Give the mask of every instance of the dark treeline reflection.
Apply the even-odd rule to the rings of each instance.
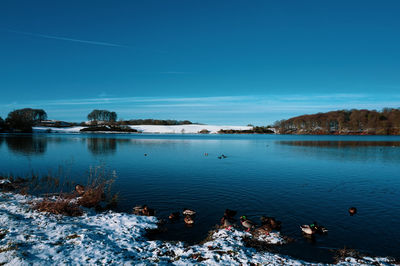
[[[117,139],[113,138],[88,138],[87,141],[87,146],[90,152],[95,155],[108,154],[112,154],[116,152],[117,146]]]
[[[293,152],[301,154],[302,157],[306,156],[321,159],[333,159],[341,162],[345,157],[350,161],[357,161],[361,162],[372,161],[377,161],[397,163],[400,161],[398,154],[400,150],[400,142],[392,141],[277,141],[276,143],[279,145],[285,146]]]
[[[154,139],[150,139],[140,140],[119,138],[103,137],[105,138],[94,137],[92,138],[88,138],[86,139],[88,150],[94,155],[102,155],[113,154],[117,151],[117,146],[126,145],[130,145],[138,147],[139,146],[153,146],[157,147],[161,145],[175,146],[185,144],[190,144],[192,141],[182,140],[176,140]]]
[[[356,148],[363,147],[398,147],[400,146],[400,142],[390,141],[279,141],[276,143],[283,145],[299,146],[314,147],[333,147],[331,148],[352,147]]]
[[[9,150],[17,154],[32,155],[36,154],[36,155],[45,153],[47,148],[47,139],[45,138],[40,137],[36,137],[29,135],[25,135],[27,136],[12,137],[8,137],[4,138]],[[3,141],[3,136],[2,138],[1,136],[0,141]]]

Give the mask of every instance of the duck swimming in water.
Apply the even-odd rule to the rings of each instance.
[[[246,218],[248,217],[245,216],[241,216],[240,219],[242,226],[246,228],[247,229],[246,232],[247,232],[254,228],[256,224],[252,221]]]
[[[168,216],[168,217],[170,221],[174,221],[179,220],[180,216],[180,213],[178,212],[174,212],[172,213]]]
[[[193,225],[194,224],[194,220],[192,216],[185,216],[184,221],[186,225]]]
[[[185,208],[182,213],[182,214],[188,216],[186,215],[191,216],[192,216],[196,214],[196,210],[195,212],[194,210]]]
[[[184,221],[186,225],[193,225],[194,223],[194,217],[196,213],[197,212],[191,209],[185,208],[182,213],[185,216]]]
[[[137,215],[148,216],[153,216],[155,215],[155,211],[154,209],[150,209],[147,205],[142,205],[144,206],[135,206],[133,209],[133,214]]]
[[[261,222],[263,226],[266,226],[273,230],[280,230],[281,228],[281,221],[277,221],[274,217],[271,217],[261,216]]]
[[[148,207],[149,206],[145,205],[144,204],[142,214],[145,216],[154,216],[155,214],[155,210],[153,209],[148,208]]]
[[[316,233],[322,234],[326,234],[328,231],[328,229],[323,226],[319,225],[315,222],[309,225],[301,225],[300,227],[303,233],[307,235],[313,235]]]
[[[357,212],[357,208],[355,207],[351,207],[351,209],[350,207],[348,211],[350,215],[351,216],[352,216],[356,214]]]
[[[303,233],[307,235],[312,235],[316,233],[316,231],[313,225],[301,225],[300,227]]]

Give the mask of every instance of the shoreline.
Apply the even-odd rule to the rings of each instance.
[[[85,209],[82,217],[72,217],[41,213],[31,209],[30,204],[41,199],[40,197],[28,196],[5,192],[0,192],[0,219],[2,223],[0,242],[0,263],[18,264],[33,263],[79,263],[99,264],[109,263],[113,264],[126,263],[130,264],[143,263],[169,263],[178,265],[209,264],[233,264],[266,263],[276,265],[315,265],[315,262],[308,262],[295,259],[285,255],[263,251],[258,251],[253,248],[246,246],[244,239],[252,236],[250,234],[236,229],[216,229],[203,243],[187,246],[181,242],[171,242],[156,240],[147,240],[146,235],[146,229],[156,229],[158,220],[153,216],[138,216],[131,214],[113,212],[97,213],[90,209]],[[394,262],[390,258],[358,257],[345,257],[335,265],[377,264],[389,265]],[[260,239],[268,245],[282,244],[284,240],[280,235],[276,234],[266,239]]]
[[[296,133],[282,133],[276,132],[276,130],[272,128],[273,133],[269,133],[247,132],[252,129],[252,127],[246,126],[226,126],[204,125],[194,125],[175,125],[171,126],[165,125],[143,125],[129,126],[130,129],[137,130],[137,132],[117,131],[114,130],[106,131],[101,130],[97,131],[80,131],[83,129],[90,128],[81,126],[69,127],[33,127],[33,133],[62,133],[85,134],[156,134],[179,135],[191,135],[189,134],[198,135],[279,135],[302,136],[400,136],[395,134],[384,135],[380,134],[370,134],[363,132],[332,132],[328,133],[314,132],[306,133],[302,132]],[[207,133],[202,133],[201,130],[207,130]],[[13,132],[8,134],[14,134]]]

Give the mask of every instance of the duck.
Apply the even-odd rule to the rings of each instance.
[[[179,220],[180,216],[180,213],[178,212],[174,212],[172,213],[168,216],[168,217],[170,221],[174,221]]]
[[[252,221],[246,218],[248,217],[245,216],[241,216],[240,219],[242,226],[246,228],[247,229],[246,232],[247,232],[254,228],[256,224]]]
[[[139,205],[134,207],[133,206],[133,210],[132,213],[136,215],[142,215],[143,211],[143,206]]]
[[[79,196],[82,196],[85,192],[85,187],[83,185],[77,184],[75,187],[75,191],[77,192]]]
[[[262,225],[264,225],[268,226],[273,230],[280,230],[281,228],[281,221],[277,221],[274,217],[271,217],[261,216],[261,221]]]
[[[307,235],[312,235],[316,233],[316,231],[313,225],[301,225],[300,227],[303,233]]]
[[[301,225],[300,227],[303,233],[307,235],[313,235],[316,233],[322,234],[326,234],[328,231],[328,229],[323,226],[317,224],[317,222],[315,222],[309,225]]]
[[[155,211],[154,209],[150,209],[147,205],[140,206],[139,204],[139,206],[135,206],[133,209],[133,214],[137,215],[148,216],[153,216],[155,215]]]
[[[355,207],[350,207],[348,211],[350,215],[351,216],[355,215],[357,212],[357,208]]]
[[[188,216],[194,216],[196,214],[196,210],[195,212],[194,210],[185,208],[182,213],[183,215]]]
[[[226,157],[223,153],[221,156],[223,158],[227,158],[227,155]]]
[[[263,225],[259,227],[254,230],[253,235],[258,236],[265,235],[269,235],[269,233],[273,230],[267,225]]]
[[[148,206],[146,205],[143,206],[142,214],[145,216],[154,216],[155,214],[155,210],[153,209],[148,208]]]
[[[194,224],[194,220],[193,217],[188,215],[189,216],[185,216],[184,221],[186,225],[192,225]]]
[[[233,220],[231,218],[224,215],[221,219],[221,227],[226,228],[231,228],[233,225]]]

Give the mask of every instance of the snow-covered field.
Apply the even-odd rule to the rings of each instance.
[[[245,247],[242,238],[251,234],[234,229],[229,230],[223,229],[217,230],[206,243],[200,245],[186,246],[182,243],[176,243],[157,241],[149,241],[144,237],[146,228],[156,228],[157,219],[153,217],[146,217],[112,212],[97,214],[87,209],[83,217],[70,217],[39,213],[30,208],[30,204],[40,199],[34,197],[0,192],[0,265],[69,265],[90,264],[133,265],[164,264],[189,265],[194,264],[217,265],[248,265],[252,263],[279,265],[308,265],[309,263],[284,256],[265,252],[258,252],[254,249]],[[366,258],[360,259],[348,258],[340,264],[372,264],[389,265],[389,260],[385,258]],[[270,243],[279,243],[285,240],[277,233],[264,240]]]
[[[33,131],[36,132],[44,132],[49,131],[57,133],[79,133],[81,129],[86,128],[84,127],[77,126],[75,127],[67,127],[63,128],[51,127],[33,127]]]
[[[139,131],[143,133],[148,133],[171,134],[195,134],[204,129],[210,131],[211,134],[215,134],[222,129],[226,130],[228,129],[241,130],[245,130],[252,129],[252,127],[246,126],[227,126],[205,125],[192,124],[190,125],[174,125],[170,126],[158,125],[140,125],[130,126],[130,127]],[[32,129],[36,132],[45,132],[49,130],[56,133],[79,133],[83,127],[77,126],[75,127],[58,128],[54,127],[35,127]]]
[[[252,127],[244,126],[227,126],[205,125],[201,125],[194,124],[190,125],[175,125],[171,126],[145,125],[130,126],[131,128],[136,129],[144,133],[153,133],[176,134],[195,134],[204,129],[210,131],[211,134],[215,134],[222,129],[226,130],[230,129],[237,130],[247,130],[252,129]]]

